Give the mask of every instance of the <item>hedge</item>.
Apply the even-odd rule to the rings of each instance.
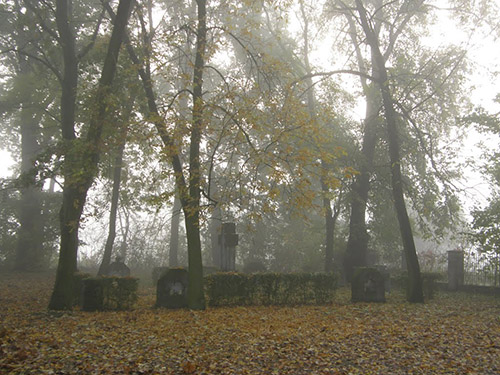
[[[421,272],[422,286],[423,294],[426,299],[431,299],[434,297],[435,293],[438,288],[437,283],[440,280],[444,278],[444,275],[440,273],[430,272]],[[394,279],[395,284],[400,287],[404,289],[409,294],[408,286],[409,288],[409,283],[408,276],[407,272],[402,272],[401,274],[397,275]]]
[[[118,310],[127,310],[132,308],[137,299],[138,279],[131,277],[92,277],[81,280],[83,284],[82,297],[82,310],[87,311]]]
[[[287,305],[310,304],[325,304],[333,301],[335,290],[337,286],[337,279],[334,274],[318,273],[264,273],[246,274],[229,272],[231,273],[215,273],[205,277],[205,289],[209,306],[259,305]]]

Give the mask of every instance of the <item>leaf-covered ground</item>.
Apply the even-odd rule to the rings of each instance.
[[[0,275],[0,374],[496,374],[500,374],[500,300],[486,297],[443,293],[424,305],[407,304],[399,293],[392,293],[385,304],[351,304],[348,290],[339,290],[336,302],[328,306],[215,308],[200,312],[153,309],[154,289],[142,289],[137,309],[133,311],[89,313],[78,311],[67,313],[48,312],[46,308],[53,281],[49,275]]]

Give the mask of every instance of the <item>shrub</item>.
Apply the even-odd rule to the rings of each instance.
[[[205,284],[208,304],[212,306],[245,305],[285,305],[308,304],[324,304],[332,301],[337,284],[337,279],[335,275],[322,273],[296,273],[290,274],[268,273],[243,274],[239,273],[217,273],[205,277]]]
[[[83,302],[83,283],[85,279],[91,278],[91,275],[87,273],[77,272],[74,275],[74,306],[82,306]]]
[[[443,278],[443,275],[439,273],[427,272],[421,272],[422,283],[422,287],[423,293],[425,298],[430,299],[434,297],[435,292],[437,289],[437,281]],[[404,272],[394,278],[395,284],[405,289],[408,294],[408,276],[406,272]]]
[[[258,273],[265,272],[267,271],[266,267],[263,262],[259,260],[255,260],[247,263],[244,265],[243,270],[244,273]]]
[[[83,279],[82,306],[82,310],[87,311],[118,310],[126,310],[132,308],[137,299],[138,278],[130,277],[95,277]]]
[[[443,275],[439,273],[428,272],[424,272],[421,274],[422,278],[422,285],[424,297],[429,298],[427,299],[432,299],[437,289],[437,281],[443,278]]]

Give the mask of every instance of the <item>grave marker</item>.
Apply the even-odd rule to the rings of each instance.
[[[185,308],[188,306],[187,302],[188,272],[186,269],[176,268],[172,268],[163,274],[159,279],[157,283],[157,292],[156,307],[164,307],[174,309],[181,308]]]
[[[352,302],[385,302],[385,283],[384,276],[375,268],[361,267],[355,269],[351,285],[352,298]]]

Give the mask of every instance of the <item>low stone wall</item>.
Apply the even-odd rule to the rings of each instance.
[[[479,294],[500,297],[500,287],[487,286],[473,285],[460,285],[456,291],[474,294]],[[446,291],[450,291],[449,288],[448,283],[440,282],[436,283],[436,285],[439,290]]]

